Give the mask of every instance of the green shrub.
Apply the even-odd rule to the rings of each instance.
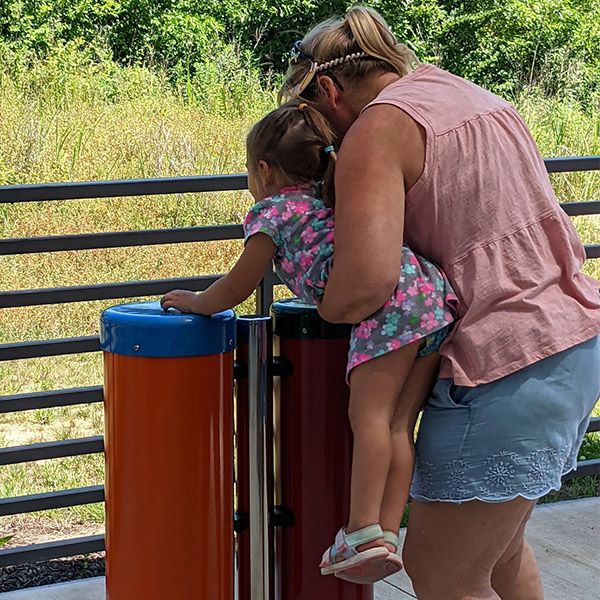
[[[169,73],[170,77],[185,84],[209,63],[228,53],[238,53],[243,66],[250,60],[265,73],[284,69],[292,42],[303,36],[312,25],[334,14],[341,14],[354,3],[344,0],[319,3],[314,0],[289,0],[279,3],[262,0],[131,0],[4,0],[0,5],[0,37],[3,45],[17,51],[23,60],[52,54],[63,45],[71,44],[113,57],[120,64],[158,65]],[[369,4],[381,11],[401,40],[414,49],[423,60],[434,62],[497,92],[513,94],[534,83],[548,95],[559,94],[589,101],[600,87],[600,4],[592,0],[406,0],[372,0]]]

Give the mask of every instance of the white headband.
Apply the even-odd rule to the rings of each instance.
[[[315,64],[314,72],[319,72],[346,62],[368,56],[368,54],[364,52],[357,52],[341,57],[319,64]]]

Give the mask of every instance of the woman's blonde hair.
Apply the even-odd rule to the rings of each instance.
[[[403,44],[399,43],[382,16],[372,8],[356,6],[348,10],[343,19],[332,18],[318,25],[307,34],[302,41],[296,43],[285,82],[279,93],[279,102],[301,95],[308,99],[314,99],[318,90],[318,73],[342,77],[349,80],[360,79],[372,74],[390,72],[403,76],[412,71],[419,61],[413,51]]]
[[[335,163],[337,158],[336,149],[336,138],[328,121],[318,109],[307,102],[291,101],[270,112],[253,126],[246,139],[248,163],[255,165],[261,160],[280,171],[290,185],[322,185],[321,192],[327,206],[333,207],[335,200],[333,184]]]

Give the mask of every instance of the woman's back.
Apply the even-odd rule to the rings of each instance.
[[[453,378],[458,385],[473,385],[492,381],[543,358],[588,339],[600,330],[600,296],[595,282],[578,272],[586,256],[573,226],[556,201],[543,161],[525,124],[512,106],[486,90],[431,65],[422,65],[412,73],[385,88],[371,104],[392,104],[402,109],[424,128],[426,135],[426,156],[423,174],[406,196],[405,242],[417,252],[435,261],[444,269],[461,301],[460,314],[463,318],[443,350],[442,376]]]

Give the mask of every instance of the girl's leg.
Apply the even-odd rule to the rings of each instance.
[[[350,374],[350,397],[349,416],[354,436],[351,491],[351,508],[347,531],[351,533],[366,526],[379,523],[382,503],[393,452],[391,425],[397,405],[397,400],[414,363],[419,344],[417,342],[357,366]]]
[[[533,557],[522,544],[524,528],[536,501],[519,497],[510,501],[499,503],[488,503],[475,500],[459,504],[439,502],[413,502],[411,510],[403,557],[405,567],[420,600],[518,600],[543,600],[539,571]],[[520,553],[519,565],[509,564],[513,552]]]
[[[406,503],[408,499],[415,461],[414,433],[417,417],[430,392],[438,373],[440,358],[436,351],[424,357],[417,358],[400,393],[397,403],[391,429],[392,437],[392,457],[380,514],[380,524],[384,530],[398,532]]]

